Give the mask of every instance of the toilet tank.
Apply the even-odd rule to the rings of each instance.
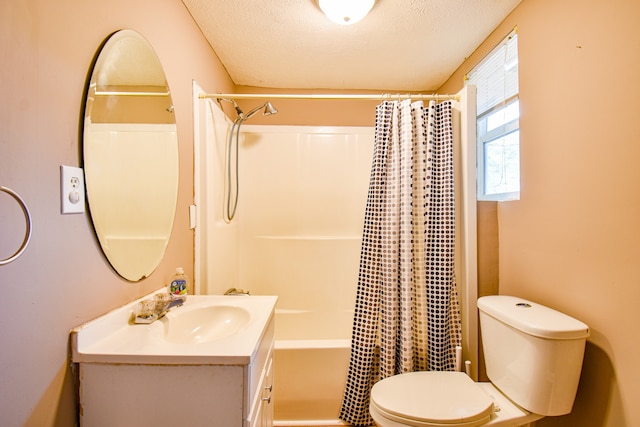
[[[536,303],[512,296],[499,295],[482,297],[478,301],[482,340],[487,374],[492,383],[511,400],[525,409],[536,414],[551,416],[563,415],[571,412],[577,389],[583,360],[586,339],[589,334],[588,326],[572,317]]]

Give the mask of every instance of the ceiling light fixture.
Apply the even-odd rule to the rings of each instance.
[[[365,17],[373,7],[375,0],[318,0],[319,7],[326,16],[332,21],[338,24],[345,25],[353,24],[359,21]]]

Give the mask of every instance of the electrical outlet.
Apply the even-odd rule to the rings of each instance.
[[[83,169],[76,167],[61,165],[60,169],[61,185],[61,214],[85,213],[85,187],[84,182]]]

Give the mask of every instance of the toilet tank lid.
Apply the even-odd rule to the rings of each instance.
[[[494,318],[523,332],[535,336],[550,339],[581,339],[589,336],[589,329],[587,325],[580,321],[565,314],[542,305],[521,298],[504,295],[495,295],[478,298],[478,309]]]

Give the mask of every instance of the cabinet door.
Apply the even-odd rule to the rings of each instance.
[[[273,361],[272,357],[273,353],[271,352],[268,356],[265,363],[259,383],[260,390],[255,395],[255,409],[250,418],[245,423],[245,427],[273,427],[274,409],[273,400]]]
[[[262,427],[272,427],[274,419],[273,384],[274,375],[273,374],[273,352],[267,363],[267,369],[266,369],[263,393],[260,418]]]
[[[257,408],[257,410],[254,415],[250,420],[246,421],[244,427],[265,427],[265,424],[263,422],[263,413],[262,411],[263,407],[262,403],[260,403]]]

